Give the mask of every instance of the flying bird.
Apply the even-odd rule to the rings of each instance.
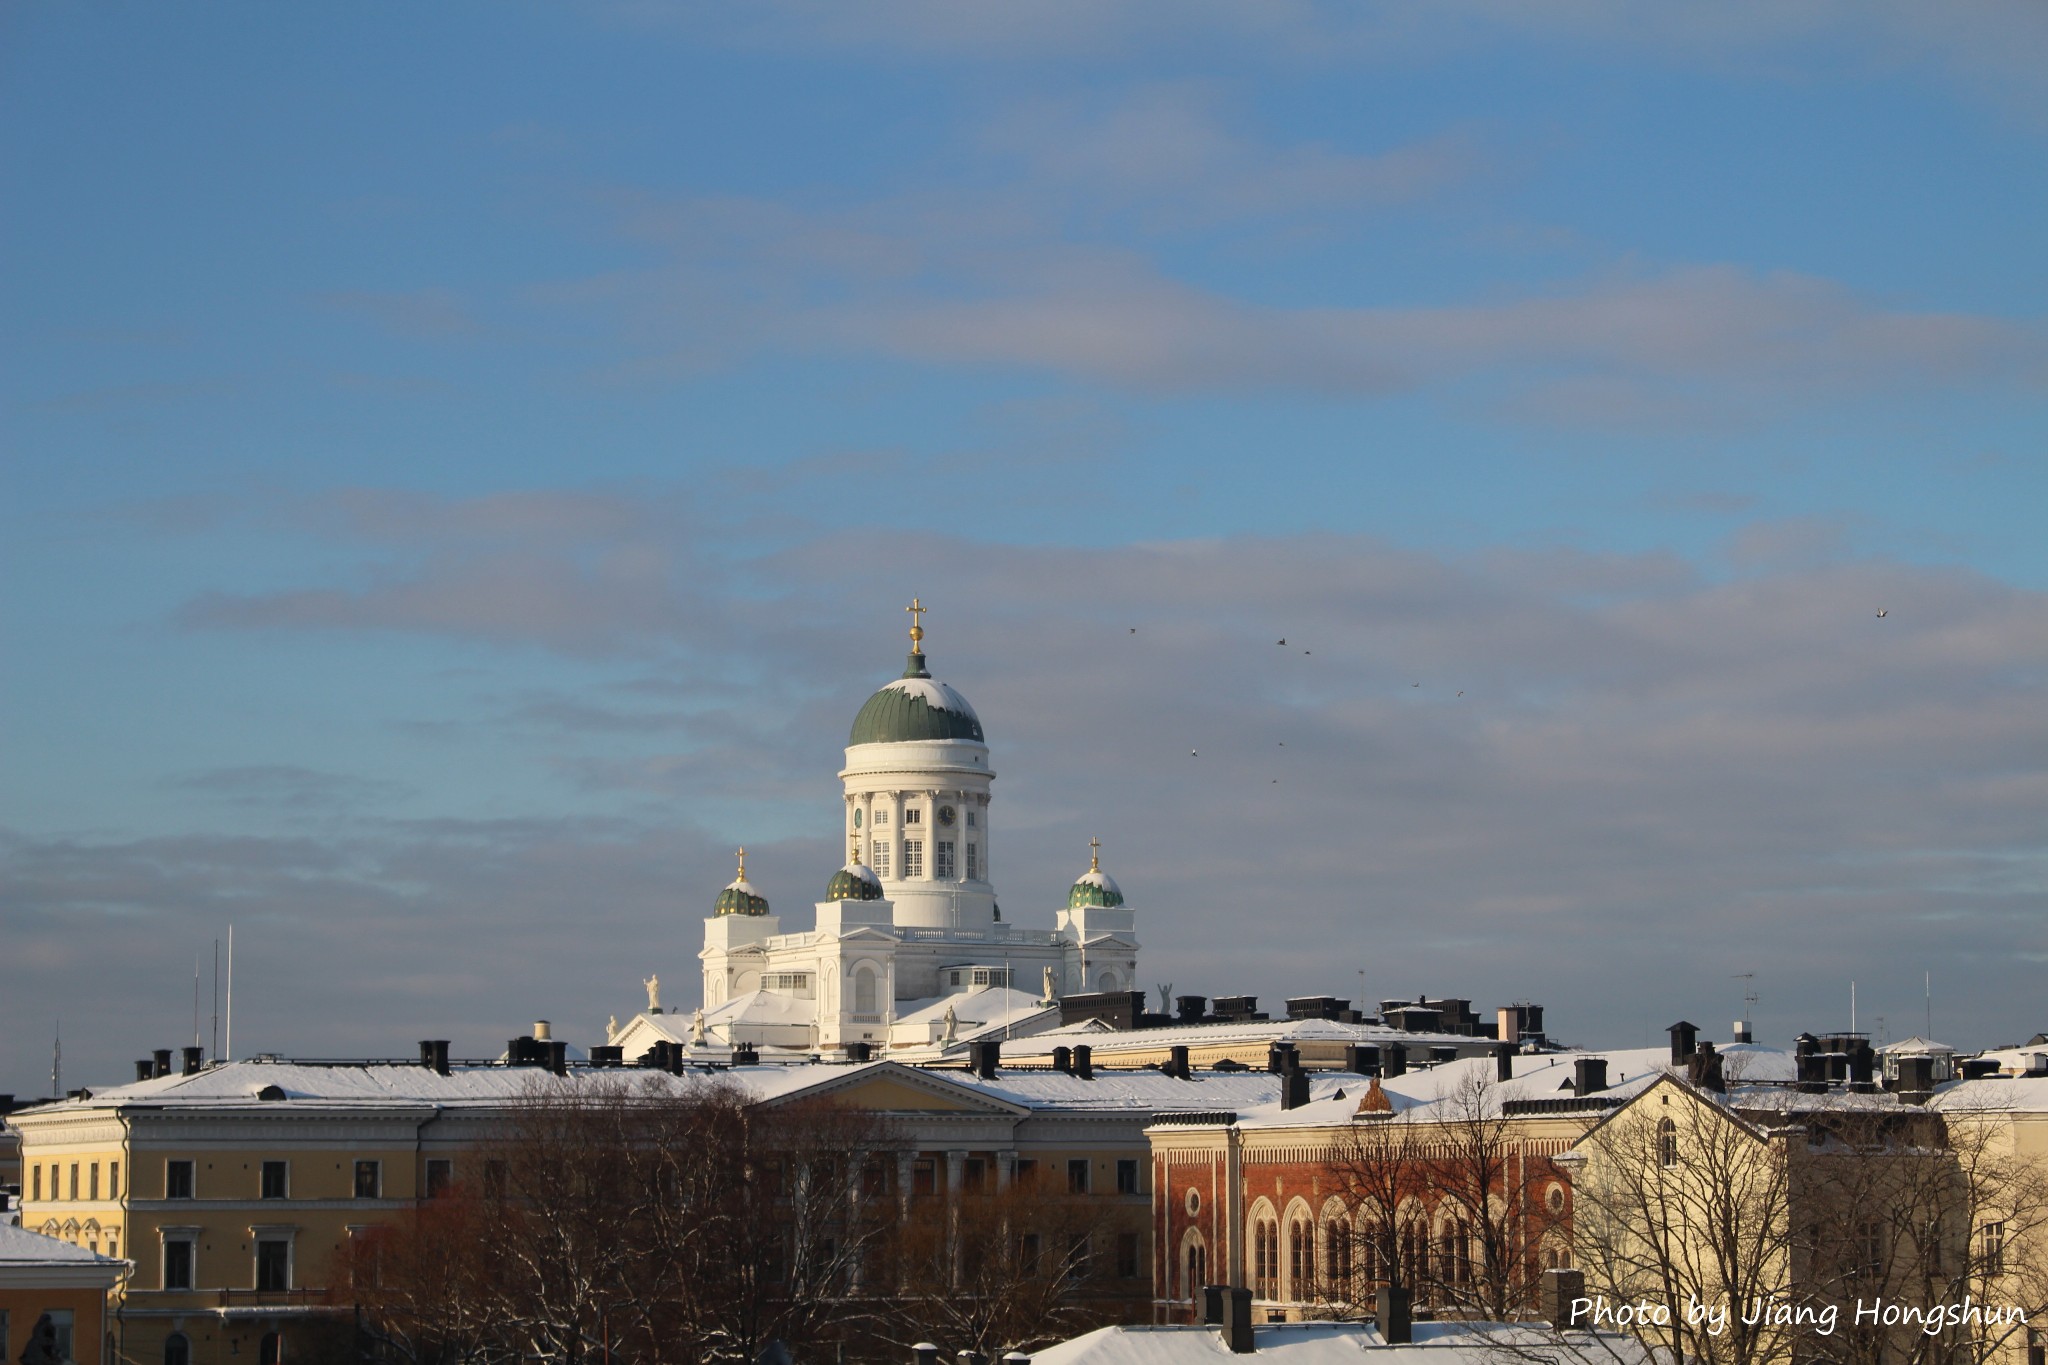
[[[1419,688],[1420,685],[1418,681],[1413,683],[1411,683],[1411,687]]]
[[[1457,692],[1457,696],[1462,697],[1465,693],[1461,690]]]
[[[1137,629],[1138,628],[1134,627],[1129,628],[1129,633],[1133,634],[1137,634]]]
[[[1885,618],[1888,614],[1888,609],[1879,609],[1875,615],[1879,618]]]
[[[1198,751],[1191,749],[1191,756],[1198,756]]]

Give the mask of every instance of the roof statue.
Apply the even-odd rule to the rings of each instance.
[[[691,1024],[691,1040],[693,1045],[702,1046],[706,1040],[706,1022],[704,1009],[700,1006],[694,1012]]]
[[[946,1008],[942,1017],[943,1021],[942,1043],[951,1044],[956,1040],[958,1025],[957,1013],[950,1003]]]
[[[647,994],[647,1008],[649,1013],[661,1013],[660,997],[659,993],[660,985],[658,974],[652,974],[642,982]]]
[[[1047,964],[1043,970],[1043,1001],[1050,1002],[1057,999],[1057,983],[1055,967]]]
[[[612,1014],[608,1016],[607,1031],[607,1041],[618,1033],[618,1023],[616,1014]]]

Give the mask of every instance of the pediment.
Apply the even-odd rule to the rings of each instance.
[[[948,1079],[945,1075],[886,1062],[852,1070],[776,1098],[769,1106],[801,1100],[824,1099],[874,1113],[956,1114],[966,1116],[1022,1117],[1031,1112],[1024,1106],[990,1096],[975,1087]]]

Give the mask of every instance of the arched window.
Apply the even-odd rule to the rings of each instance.
[[[1676,1125],[1672,1119],[1666,1118],[1661,1120],[1658,1126],[1658,1147],[1660,1164],[1665,1168],[1675,1167],[1678,1163],[1678,1141]]]
[[[872,966],[863,964],[856,968],[854,978],[854,1014],[873,1014],[878,1012],[877,999],[877,978]]]
[[[1272,1300],[1278,1298],[1279,1252],[1279,1228],[1277,1222],[1262,1220],[1256,1227],[1254,1243],[1254,1292],[1258,1298]]]
[[[191,1353],[189,1340],[183,1333],[175,1332],[165,1339],[163,1354],[163,1365],[190,1365]]]
[[[1470,1225],[1461,1217],[1452,1217],[1445,1222],[1439,1231],[1439,1251],[1437,1262],[1439,1278],[1450,1284],[1468,1284],[1471,1279]]]
[[[1315,1275],[1314,1236],[1310,1224],[1302,1217],[1291,1220],[1289,1232],[1290,1248],[1290,1297],[1298,1302],[1312,1298]]]
[[[1184,1287],[1188,1296],[1192,1299],[1200,1295],[1208,1280],[1206,1247],[1198,1234],[1190,1239],[1185,1248],[1185,1272]]]
[[[1098,989],[1103,993],[1112,993],[1117,990],[1119,984],[1117,974],[1112,971],[1105,971],[1098,977]]]
[[[1429,1240],[1426,1226],[1418,1219],[1412,1219],[1403,1226],[1401,1237],[1401,1270],[1409,1288],[1424,1286],[1429,1278]]]
[[[1360,1261],[1360,1287],[1366,1294],[1374,1291],[1384,1279],[1381,1263],[1381,1239],[1379,1225],[1368,1224],[1359,1231]]]
[[[1328,1221],[1325,1226],[1325,1269],[1334,1293],[1341,1298],[1353,1298],[1353,1250],[1352,1237],[1348,1225],[1339,1217]]]

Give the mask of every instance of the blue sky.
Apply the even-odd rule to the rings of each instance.
[[[2025,1037],[2039,958],[2007,952],[2044,908],[2048,299],[2046,19],[2029,5],[1642,7],[896,4],[10,8],[0,19],[0,562],[15,589],[0,604],[0,905],[9,941],[4,1086],[33,1091],[56,1014],[89,1077],[172,1039],[183,967],[232,921],[258,964],[329,963],[320,980],[245,996],[259,1046],[362,1055],[451,1034],[480,1050],[550,1012],[587,1035],[638,980],[606,936],[661,937],[686,981],[702,913],[741,839],[770,898],[797,920],[831,868],[838,730],[893,664],[907,598],[931,601],[934,656],[983,710],[1012,830],[1004,893],[1049,915],[1090,833],[1101,833],[1146,926],[1146,967],[1185,989],[1488,993],[1573,1002],[1559,1026],[1590,1042],[1728,1010],[1731,974],[1771,960],[1761,1022],[1789,1035],[1856,978],[1909,1014],[1924,970],[1957,985],[1957,1042]],[[1238,952],[1246,908],[1272,900],[1296,932]],[[1319,637],[1329,668],[1264,653],[1280,635]],[[1267,771],[1287,734],[1327,766]],[[1168,758],[1234,752],[1195,779]]]

